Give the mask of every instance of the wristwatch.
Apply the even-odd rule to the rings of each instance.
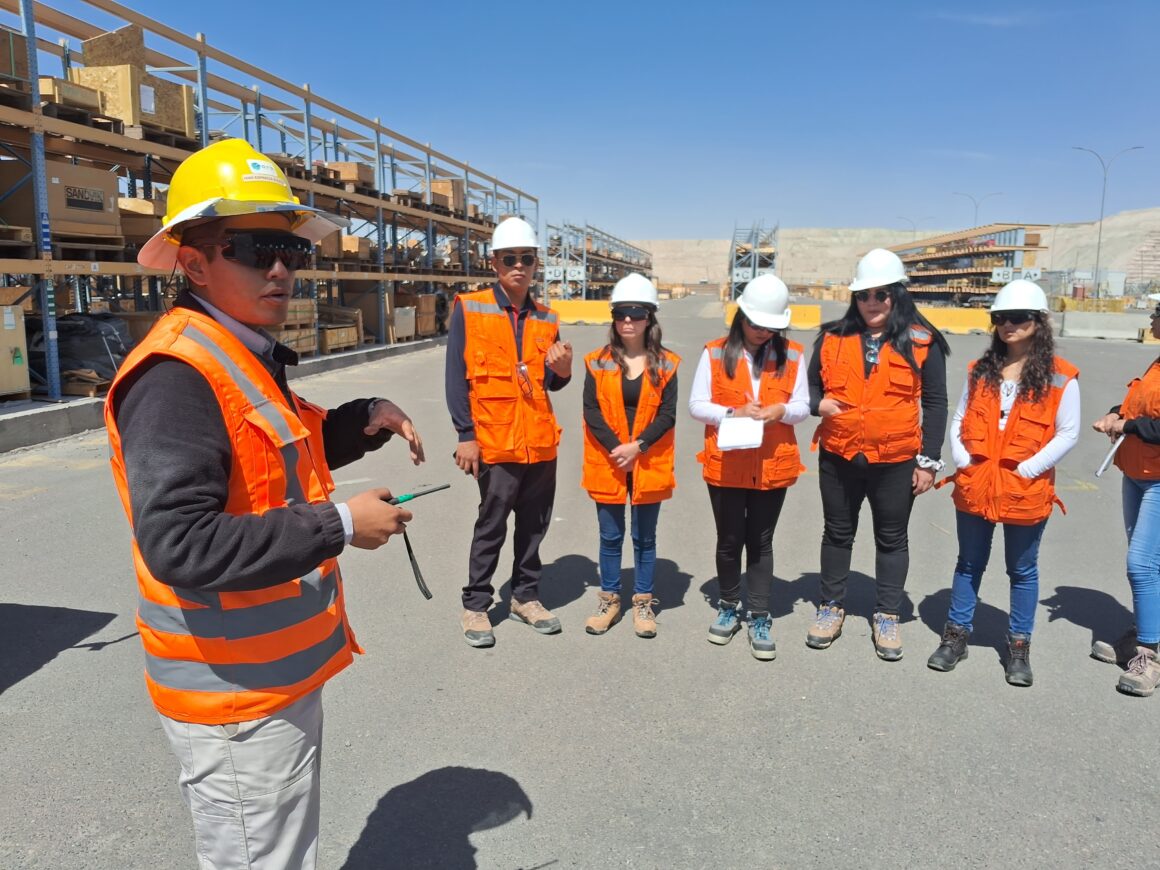
[[[733,417],[734,415],[735,409],[731,407],[726,409],[725,414],[726,417]]]
[[[640,454],[645,454],[649,447],[648,443],[643,439],[638,439],[637,442]]]

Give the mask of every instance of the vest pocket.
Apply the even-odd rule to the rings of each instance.
[[[494,396],[476,395],[476,424],[486,426],[509,426],[514,422],[517,399],[515,397],[498,395]]]
[[[891,359],[886,372],[888,381],[883,390],[887,395],[912,397],[915,391],[916,376],[912,368],[903,360],[895,361]]]

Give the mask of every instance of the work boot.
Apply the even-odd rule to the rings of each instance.
[[[461,626],[466,642],[473,647],[492,647],[495,643],[495,638],[489,618],[486,612],[464,610],[461,619]]]
[[[708,641],[718,645],[726,645],[740,629],[740,602],[733,602],[721,600],[718,605],[718,611],[716,619],[709,629]]]
[[[818,607],[815,620],[807,635],[806,645],[815,649],[824,649],[828,647],[841,636],[845,613],[843,608],[835,602],[831,602]]]
[[[1139,645],[1137,649],[1137,653],[1128,664],[1127,670],[1119,679],[1117,687],[1121,692],[1139,696],[1150,696],[1160,682],[1160,660],[1154,647]]]
[[[1136,628],[1133,624],[1122,636],[1112,643],[1096,640],[1091,646],[1091,656],[1100,661],[1119,665],[1124,668],[1135,657],[1137,644]]]
[[[652,608],[654,604],[660,603],[651,593],[633,594],[632,600],[633,622],[635,634],[642,638],[652,638],[656,636],[657,630],[656,618]]]
[[[593,635],[600,635],[606,632],[619,620],[621,612],[620,594],[613,592],[606,592],[602,590],[597,592],[598,598],[598,607],[597,612],[586,620],[585,627],[586,632]]]
[[[872,635],[877,655],[884,661],[896,661],[901,659],[903,654],[899,620],[896,615],[879,612],[874,612],[872,620]]]
[[[520,602],[512,599],[509,618],[516,621],[520,621],[529,625],[537,632],[543,634],[553,634],[561,632],[561,624],[558,618],[544,607],[538,600]]]
[[[1029,662],[1030,642],[1030,635],[1018,634],[1008,634],[1008,657],[1005,668],[1007,683],[1014,686],[1029,687],[1033,682],[1032,670]]]
[[[957,664],[968,657],[968,643],[969,633],[965,627],[949,621],[945,623],[939,647],[928,659],[927,664],[929,668],[943,672],[948,672],[954,669]]]
[[[776,645],[771,635],[772,621],[771,615],[767,612],[750,613],[748,615],[748,637],[751,653],[755,659],[766,661],[776,658]]]

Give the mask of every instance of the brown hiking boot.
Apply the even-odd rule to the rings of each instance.
[[[872,620],[872,634],[877,656],[886,661],[896,661],[901,659],[903,654],[899,620],[897,615],[878,612],[874,612]]]
[[[490,647],[495,645],[495,638],[489,618],[486,612],[464,610],[461,619],[461,626],[466,642],[472,647]]]
[[[1100,640],[1093,642],[1091,649],[1091,656],[1099,661],[1116,664],[1125,667],[1137,655],[1137,646],[1136,627],[1132,626],[1122,636],[1112,643]]]
[[[1129,663],[1126,671],[1119,679],[1117,687],[1121,692],[1139,696],[1151,696],[1160,682],[1160,660],[1155,649],[1144,646],[1137,646],[1137,654]]]
[[[656,636],[657,630],[656,618],[652,608],[654,604],[659,604],[658,600],[653,597],[651,593],[633,594],[632,601],[633,623],[635,634],[642,638],[652,638]]]
[[[809,647],[816,649],[825,649],[841,636],[845,613],[843,608],[835,603],[822,604],[817,610],[815,621],[808,632],[806,642]]]
[[[585,629],[588,634],[600,635],[606,632],[619,620],[621,613],[621,605],[619,593],[607,592],[601,590],[597,592],[598,598],[598,608],[596,614],[586,620]]]
[[[559,619],[549,611],[537,600],[525,602],[520,602],[513,599],[511,605],[510,619],[523,622],[531,626],[537,632],[543,634],[554,634],[561,632],[561,625]]]

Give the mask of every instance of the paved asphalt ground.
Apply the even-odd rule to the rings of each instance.
[[[1153,835],[1157,766],[1152,737],[1160,700],[1124,697],[1114,690],[1118,670],[1087,657],[1093,636],[1115,637],[1131,619],[1117,469],[1093,478],[1108,442],[1088,429],[1059,469],[1059,489],[1070,513],[1053,517],[1044,536],[1032,689],[1006,686],[999,654],[1006,626],[1007,588],[999,542],[985,582],[969,659],[948,675],[925,668],[945,617],[956,547],[950,490],[920,496],[911,522],[912,556],[902,662],[877,660],[870,639],[873,552],[867,508],[855,556],[845,635],[827,652],[803,645],[815,602],[821,521],[815,459],[788,497],[775,538],[774,628],[779,656],[768,664],[751,659],[742,634],[723,649],[705,642],[715,594],[712,518],[695,456],[702,435],[683,407],[701,345],[722,332],[719,306],[696,297],[663,306],[667,344],[682,356],[676,497],[662,508],[658,548],[659,637],[641,641],[624,621],[604,637],[587,636],[581,627],[595,600],[597,537],[594,506],[579,486],[581,379],[556,396],[564,433],[554,523],[544,545],[543,599],[564,621],[563,634],[546,638],[508,619],[506,602],[492,611],[499,643],[489,651],[470,649],[458,634],[459,598],[478,493],[450,461],[455,441],[442,398],[441,348],[297,381],[296,389],[322,405],[371,394],[392,397],[414,417],[427,444],[429,463],[416,470],[397,444],[337,473],[338,497],[383,484],[400,493],[422,483],[451,481],[453,489],[414,503],[413,542],[435,598],[425,602],[414,586],[401,540],[375,553],[353,550],[342,556],[352,622],[367,653],[327,687],[321,858],[323,868],[530,868],[1160,867]],[[180,868],[193,866],[191,823],[176,787],[177,768],[143,688],[127,527],[112,486],[103,432],[94,432],[0,457],[0,528],[4,528],[0,640],[0,868]],[[1134,343],[1063,339],[1060,352],[1080,367],[1085,421],[1108,409],[1156,352]],[[957,400],[966,363],[983,349],[984,336],[952,337],[951,394]],[[603,343],[603,327],[574,325],[565,331],[579,355]],[[815,423],[799,426],[799,443],[807,445]],[[631,586],[631,548],[624,579]]]

